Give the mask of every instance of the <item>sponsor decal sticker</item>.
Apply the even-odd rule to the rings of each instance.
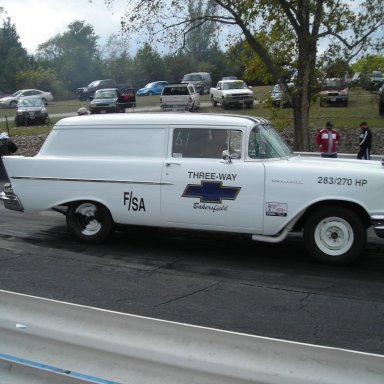
[[[287,216],[287,205],[286,203],[272,202],[267,202],[266,205],[266,215],[269,216],[279,216],[283,217]]]

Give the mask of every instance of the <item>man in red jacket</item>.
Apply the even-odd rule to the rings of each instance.
[[[337,158],[337,145],[340,141],[340,135],[337,131],[333,129],[333,125],[331,122],[327,122],[325,128],[319,131],[316,136],[316,141],[319,147],[322,157],[333,158]]]

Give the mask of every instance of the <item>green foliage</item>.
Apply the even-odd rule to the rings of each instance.
[[[92,26],[86,24],[82,21],[75,21],[68,25],[68,30],[61,34],[58,34],[46,42],[39,45],[36,57],[39,63],[44,66],[48,66],[53,69],[62,83],[66,85],[67,90],[73,91],[78,87],[86,85],[101,76],[103,66],[98,49],[97,44],[98,37],[95,34]]]
[[[3,22],[2,28],[0,30],[0,90],[9,92],[13,90],[16,80],[17,72],[28,67],[29,59],[27,52],[22,46],[19,40],[19,37],[16,31],[15,25],[11,23],[9,18]]]
[[[35,88],[52,92],[55,98],[62,93],[63,85],[57,78],[55,71],[52,69],[46,69],[40,66],[35,69],[29,69],[22,71],[17,72],[16,81],[16,88],[20,89],[25,88]]]
[[[368,73],[372,72],[373,71],[380,71],[384,72],[384,56],[380,55],[370,55],[358,60],[353,64],[351,66],[353,72]]]
[[[148,83],[152,81],[159,80],[163,80],[165,75],[165,69],[164,64],[158,52],[152,49],[152,48],[149,44],[145,44],[142,48],[138,50],[133,62],[132,74],[136,84],[141,87]]]
[[[197,61],[204,61],[208,52],[210,47],[214,46],[217,40],[216,36],[217,27],[215,22],[211,20],[203,23],[204,16],[214,14],[216,6],[212,0],[208,0],[205,9],[203,9],[204,1],[202,0],[188,0],[188,8],[189,18],[191,21],[189,28],[186,32],[185,43],[185,49],[187,53]]]

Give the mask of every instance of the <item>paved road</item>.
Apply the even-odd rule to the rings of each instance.
[[[363,260],[351,267],[336,268],[313,263],[306,253],[300,237],[292,237],[280,244],[266,244],[253,242],[245,237],[204,233],[129,227],[121,228],[110,242],[97,246],[85,245],[72,240],[67,233],[64,215],[54,212],[20,213],[7,210],[0,204],[0,289],[7,290],[129,313],[258,335],[384,354],[384,241],[371,238]]]

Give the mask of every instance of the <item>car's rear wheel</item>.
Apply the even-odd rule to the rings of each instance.
[[[89,201],[74,202],[68,207],[66,220],[67,222],[67,226],[71,234],[78,239],[84,242],[91,243],[99,243],[104,241],[113,233],[114,227],[114,223],[111,215],[108,209],[100,203]]]
[[[330,206],[319,209],[309,215],[304,225],[304,240],[307,249],[315,259],[323,263],[335,265],[344,265],[349,264],[356,260],[360,256],[364,249],[367,237],[366,229],[362,221],[355,212],[350,209],[344,207]]]

